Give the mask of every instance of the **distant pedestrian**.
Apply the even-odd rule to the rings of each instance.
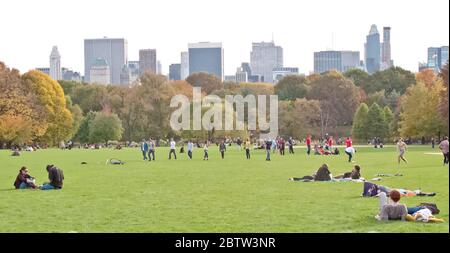
[[[398,157],[398,164],[399,166],[402,159],[406,164],[407,162],[407,161],[404,156],[405,156],[406,151],[407,147],[407,145],[403,140],[401,137],[397,143]]]
[[[204,150],[204,155],[203,160],[207,160],[209,159],[208,148],[209,144],[208,146],[208,141],[206,141],[203,148]]]
[[[349,157],[348,162],[351,162],[353,157],[356,152],[356,150],[352,147],[347,147],[345,150],[345,152],[348,156]]]
[[[251,144],[250,139],[247,139],[245,143],[245,149],[246,155],[246,159],[250,159],[250,152]]]
[[[148,144],[144,138],[141,143],[141,151],[143,156],[143,160],[147,160]]]
[[[172,157],[172,153],[174,155],[174,159],[177,160],[176,151],[176,142],[172,139],[171,138],[170,143],[169,159],[169,161]]]
[[[440,148],[443,154],[444,158],[444,165],[449,164],[449,143],[447,135],[446,137],[444,137],[443,141],[439,144],[439,148]]]
[[[222,159],[224,159],[224,155],[226,150],[226,145],[223,139],[219,145],[219,150],[221,154]]]
[[[187,146],[187,153],[190,160],[192,160],[192,154],[194,145],[191,140],[189,140]]]
[[[148,148],[148,158],[150,162],[152,160],[155,161],[155,151],[156,145],[153,139],[151,138],[149,139]]]
[[[311,137],[311,135],[308,135],[305,142],[306,143],[307,151],[307,155],[310,155],[311,151],[311,140],[312,142]]]
[[[265,141],[266,155],[266,161],[270,161],[271,160],[270,157],[271,152],[272,142],[271,140],[267,140]]]

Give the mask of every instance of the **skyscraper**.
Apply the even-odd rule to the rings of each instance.
[[[169,80],[180,80],[181,72],[180,73],[181,68],[181,64],[171,64],[169,67]]]
[[[253,75],[257,75],[261,76],[261,81],[271,83],[273,82],[272,72],[274,68],[278,68],[283,67],[283,51],[282,47],[278,46],[277,47],[273,41],[271,42],[252,43],[252,50],[250,54],[250,64]]]
[[[141,49],[143,50],[139,50],[139,68],[141,76],[144,72],[150,71],[152,73],[157,74],[158,69],[157,62],[157,58],[156,49]]]
[[[393,62],[391,58],[391,51],[390,38],[390,34],[391,28],[389,27],[384,27],[383,30],[383,41],[382,45],[381,62],[381,68],[382,70],[387,69],[393,66]]]
[[[49,73],[51,78],[55,80],[60,80],[62,79],[61,64],[61,59],[57,46],[53,46],[50,57],[50,69]]]
[[[369,35],[366,36],[365,51],[365,60],[366,68],[367,72],[371,74],[375,72],[380,70],[381,66],[381,52],[380,35],[377,29],[377,28],[376,24],[372,25],[370,30]]]
[[[443,46],[441,47],[429,47],[428,50],[427,67],[433,69],[436,73],[440,72],[440,70],[447,62],[449,58],[449,46]]]
[[[188,43],[189,61],[189,73],[190,75],[197,72],[205,72],[214,75],[222,81],[224,80],[224,51],[222,47],[222,43],[199,42],[201,43]]]
[[[120,77],[123,66],[128,62],[127,41],[122,38],[115,39],[105,38],[107,37],[99,39],[85,39],[84,43],[85,77],[85,82],[91,83],[90,77],[90,73],[91,67],[96,62],[98,58],[102,58],[106,61],[109,66],[111,78],[109,82],[111,84],[120,84]]]
[[[157,64],[157,72],[155,72],[159,75],[162,75],[163,71],[162,73],[162,65],[160,61],[158,59]]]
[[[187,52],[181,52],[181,58],[180,75],[181,80],[185,80],[189,75],[189,53]]]
[[[344,72],[350,69],[359,68],[360,62],[360,52],[356,51],[322,51],[318,52],[314,52],[314,73],[322,73],[327,71],[334,70],[341,72]]]
[[[88,77],[90,81],[90,83],[93,83],[107,85],[111,84],[110,80],[111,80],[110,64],[108,64],[107,60],[104,58],[97,58],[91,65],[89,75]],[[120,75],[122,73],[122,69],[121,71]],[[121,84],[119,83],[121,82],[117,83],[115,84]]]

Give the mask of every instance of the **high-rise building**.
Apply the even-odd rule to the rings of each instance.
[[[181,80],[181,64],[171,64],[169,67],[169,80]]]
[[[443,46],[441,47],[429,47],[428,50],[428,55],[427,62],[428,68],[429,68],[433,69],[436,73],[440,72],[440,70],[447,62],[449,58],[449,47],[447,46]]]
[[[376,24],[372,25],[370,30],[369,35],[366,36],[365,51],[365,60],[366,68],[367,72],[371,74],[381,69],[381,52],[380,35],[377,29],[377,28]]]
[[[138,81],[140,75],[139,66],[139,61],[129,61],[128,64],[128,68],[130,72],[130,84],[134,84],[137,80]]]
[[[50,75],[50,68],[46,67],[40,67],[38,68],[34,69],[38,71],[39,71],[45,74]]]
[[[70,69],[62,67],[62,80],[73,81],[81,82],[82,81],[82,77],[80,73],[78,72],[76,72]]]
[[[160,61],[158,59],[157,64],[157,69],[156,73],[159,75],[162,75],[163,71],[162,73],[162,65]]]
[[[102,58],[109,64],[110,76],[110,81],[107,83],[114,84],[120,84],[120,77],[122,70],[123,66],[127,63],[128,59],[127,60],[128,54],[127,49],[128,47],[127,42],[124,38],[112,39],[107,37],[99,39],[85,39],[84,42],[85,77],[85,81],[92,84],[92,80],[90,80],[90,72],[91,68],[96,62],[98,58]]]
[[[283,67],[283,50],[281,46],[276,46],[274,42],[270,42],[252,43],[252,50],[250,54],[250,64],[253,75],[259,75],[262,82],[273,83],[273,77],[272,72],[274,68],[279,68]]]
[[[189,61],[189,75],[198,72],[205,72],[214,75],[222,81],[224,80],[224,51],[222,47],[222,43],[199,42],[201,43],[188,43]]]
[[[278,68],[274,68],[272,72],[273,85],[277,83],[286,76],[289,75],[298,75],[299,73],[299,69],[295,67],[282,67]]]
[[[334,70],[341,72],[344,72],[350,69],[359,68],[360,64],[360,52],[356,51],[322,51],[318,52],[314,52],[314,73],[322,73],[327,71]]]
[[[251,68],[249,63],[245,62],[241,63],[241,69],[245,72],[247,73],[247,82],[260,82],[260,76],[258,75],[253,75],[252,72]]]
[[[149,71],[154,74],[157,74],[157,69],[158,67],[157,62],[157,58],[156,49],[141,49],[143,50],[139,50],[139,68],[141,76],[145,72]]]
[[[110,64],[108,64],[107,60],[104,58],[98,58],[91,64],[90,69],[89,77],[90,83],[93,83],[107,85],[111,84],[110,80],[111,80]],[[120,81],[119,79],[119,83],[115,83],[119,85]]]
[[[236,82],[236,76],[234,75],[225,75],[224,77],[224,81],[232,82]]]
[[[241,67],[237,68],[235,76],[237,84],[238,83],[244,83],[248,82],[248,75],[246,71]]]
[[[57,46],[53,46],[50,56],[50,69],[49,73],[51,78],[55,80],[60,80],[62,79],[61,64],[61,57],[58,51],[58,50]]]
[[[384,27],[383,30],[383,39],[381,55],[381,69],[384,70],[389,68],[393,66],[393,62],[391,58],[391,52],[390,35],[391,27]]]
[[[180,70],[181,80],[185,80],[189,75],[189,53],[187,52],[181,52],[181,68]]]

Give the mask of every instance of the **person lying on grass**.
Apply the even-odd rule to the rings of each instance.
[[[351,172],[347,172],[341,175],[334,177],[336,179],[352,179],[356,180],[361,178],[361,167],[359,165],[355,165],[352,171]]]
[[[45,190],[62,189],[63,185],[64,177],[63,171],[53,165],[47,165],[46,169],[48,173],[48,177],[50,181],[50,182],[42,184],[41,190]]]
[[[389,195],[389,199],[388,201],[386,193],[382,192],[379,194],[380,200],[380,213],[374,217],[380,221],[394,220],[409,221],[437,222],[444,222],[444,220],[437,218],[433,216],[431,210],[425,207],[418,210],[412,215],[408,213],[409,209],[404,204],[400,204],[399,202],[401,198],[401,193],[396,190],[392,190]]]
[[[388,187],[380,185],[378,185],[368,182],[364,182],[363,194],[361,195],[364,197],[371,197],[378,196],[382,193],[385,193],[386,195],[390,195],[390,192],[394,191],[394,190],[399,192],[402,196],[410,197],[415,196],[434,196],[437,194],[435,193],[428,193],[422,192],[419,188],[419,190],[396,189],[392,189]]]
[[[28,170],[26,167],[22,167],[19,171],[19,174],[18,174],[14,183],[15,188],[18,189],[36,189],[37,187],[35,184],[35,179],[30,175]]]
[[[291,181],[331,181],[332,177],[332,176],[331,172],[330,172],[327,164],[323,164],[317,171],[316,173],[315,173],[311,176],[305,176],[301,178],[295,178],[295,177],[288,179]]]

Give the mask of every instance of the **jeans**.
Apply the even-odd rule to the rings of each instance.
[[[444,165],[447,164],[449,164],[449,153],[448,152],[443,154],[444,156]]]
[[[408,212],[408,214],[412,215],[418,211],[423,209],[426,207],[418,206],[416,207],[409,207],[407,208]]]
[[[204,159],[209,159],[208,152],[206,149],[204,152]]]
[[[147,151],[142,150],[143,158],[143,160],[147,160]]]
[[[148,155],[149,162],[151,160],[153,160],[154,162],[155,158],[155,150],[149,150]]]
[[[270,154],[271,150],[269,149],[266,150],[267,156],[266,157],[266,161],[270,161]]]
[[[246,149],[246,158],[249,159],[250,159],[250,150],[248,149]]]
[[[19,189],[24,189],[31,188],[26,184],[28,183],[22,182],[19,187]]]
[[[349,162],[353,161],[352,160],[353,154],[350,152],[345,151],[345,152],[349,157],[348,163]]]
[[[225,151],[223,150],[220,151],[221,155],[221,158],[224,159],[224,155]]]
[[[307,155],[310,155],[311,149],[311,145],[307,145]]]
[[[45,184],[41,187],[41,190],[50,190],[57,189],[57,188],[50,184],[47,183]]]
[[[176,154],[176,153],[175,149],[171,149],[169,153],[169,159],[171,159],[172,155],[171,157],[172,153],[174,156],[175,161],[177,159]]]
[[[189,149],[187,153],[189,158],[192,159],[192,151],[190,150]]]
[[[289,152],[290,154],[294,154],[293,146],[289,146]]]

